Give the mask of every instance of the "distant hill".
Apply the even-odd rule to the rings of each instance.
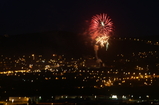
[[[0,50],[1,48],[0,54],[14,55],[21,54],[19,55],[26,54],[33,54],[31,53],[38,54],[42,54],[46,56],[52,55],[54,53],[63,54],[70,57],[80,57],[90,55],[94,56],[93,44],[91,42],[87,37],[79,34],[69,32],[61,31],[55,31],[51,32],[35,33],[30,34],[26,34],[9,36],[1,36],[0,39]],[[109,43],[110,43],[108,51],[105,50],[105,46],[104,48],[99,48],[99,56],[102,57],[111,58],[117,54],[120,53],[129,53],[137,51],[155,50],[158,50],[158,46],[154,46],[141,42],[126,40],[120,40],[114,39],[114,37],[112,37],[111,39],[110,37]],[[151,40],[150,38],[146,37],[138,37],[141,39],[149,39]],[[153,37],[152,40],[155,40],[156,41],[157,39]]]
[[[83,46],[82,38],[79,38],[80,36],[74,33],[58,31],[56,31],[52,32],[36,33],[31,34],[17,35],[6,37],[1,37],[0,40],[0,47],[1,51],[0,53],[11,54],[25,54],[29,53],[44,54],[44,55],[47,54],[57,53],[64,54],[75,54],[80,52],[78,51],[82,52]]]

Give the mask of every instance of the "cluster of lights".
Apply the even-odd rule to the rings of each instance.
[[[154,42],[150,40],[146,40],[135,38],[120,38],[122,37],[115,38],[115,37],[112,39],[120,40],[125,41],[123,40],[128,40],[140,42],[143,42],[147,44],[153,45],[157,45],[158,47],[159,43],[158,41],[156,42]]]
[[[45,72],[49,71],[50,73],[50,75],[41,74],[42,70],[22,70],[10,71],[0,72],[1,75],[12,76],[23,76],[31,73],[32,74],[37,76],[37,78],[35,79],[31,79],[30,82],[38,81],[39,79],[38,77],[42,76],[46,77],[43,79],[48,80],[66,80],[69,78],[67,74],[77,74],[75,75],[74,75],[73,79],[78,79],[84,82],[90,82],[88,81],[93,80],[97,83],[96,84],[92,84],[94,88],[102,88],[110,86],[116,86],[116,85],[120,86],[127,83],[130,85],[128,86],[132,86],[136,85],[131,81],[137,80],[135,81],[143,82],[142,86],[147,85],[152,85],[155,79],[158,78],[159,78],[159,75],[155,74],[156,73],[144,72],[127,72],[122,70],[124,69],[108,69],[100,71],[100,70],[81,69],[74,68],[66,69],[59,68],[54,69],[49,69],[45,70]],[[81,86],[77,88],[85,88],[85,86]],[[117,76],[120,74],[121,77]],[[23,79],[25,83],[25,81],[27,80]]]
[[[150,57],[157,58],[159,56],[157,51],[149,51],[145,52],[141,52],[129,54],[132,56],[128,56],[123,54],[117,54],[117,58],[112,62],[124,64],[126,68],[121,68],[119,69],[115,64],[110,68],[105,68],[105,70],[93,70],[87,66],[86,61],[87,63],[87,60],[82,58],[76,59],[72,58],[68,60],[62,55],[53,54],[51,59],[46,59],[41,55],[37,55],[33,54],[29,56],[24,55],[20,57],[15,57],[17,56],[11,57],[7,57],[3,55],[1,55],[2,58],[0,62],[0,66],[6,69],[0,72],[1,75],[12,76],[21,76],[29,74],[27,73],[32,73],[33,75],[44,76],[46,81],[47,80],[53,80],[51,79],[59,80],[61,79],[66,80],[68,79],[67,74],[71,74],[69,73],[76,74],[73,78],[76,79],[81,79],[81,81],[86,82],[90,82],[88,81],[93,80],[97,83],[92,86],[92,87],[97,88],[103,88],[109,86],[114,86],[118,85],[120,86],[127,83],[127,81],[130,86],[136,85],[130,80],[134,80],[138,81],[143,82],[143,85],[152,85],[155,78],[159,78],[159,75],[154,72],[150,72],[150,66],[152,66],[147,64],[143,65],[139,64],[135,66],[131,66],[131,70],[127,69],[126,64],[127,63],[137,62],[137,63],[144,58],[152,58]],[[50,72],[52,76],[48,76],[41,74],[42,70],[46,71],[45,72],[49,71]],[[94,57],[87,59],[90,60],[95,60],[95,58]],[[156,67],[159,67],[159,63],[156,63]],[[77,88],[85,88],[85,86],[81,86]],[[82,69],[80,67],[86,67]],[[36,80],[30,80],[33,82]],[[38,80],[38,77],[35,79]],[[139,39],[134,39],[137,40]]]

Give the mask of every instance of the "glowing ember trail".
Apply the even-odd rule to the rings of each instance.
[[[106,51],[108,49],[109,41],[108,43],[109,36],[107,36],[103,35],[105,36],[100,36],[95,39],[96,40],[96,44],[100,44],[101,47],[104,47],[104,44],[106,44]]]

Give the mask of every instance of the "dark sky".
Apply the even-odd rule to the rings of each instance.
[[[0,3],[1,20],[0,22],[1,26],[0,31],[0,35],[9,34],[7,35],[12,35],[30,33],[50,31],[59,30],[70,31],[80,33],[88,28],[90,20],[92,16],[100,13],[107,13],[111,18],[114,24],[115,28],[115,35],[120,36],[148,36],[159,35],[159,1],[157,0],[1,0]]]

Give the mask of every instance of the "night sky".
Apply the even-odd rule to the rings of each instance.
[[[150,36],[159,35],[159,1],[157,0],[101,0],[42,0],[5,0],[1,0],[0,3],[1,18],[0,35],[4,35],[6,34],[11,35],[31,33],[42,32],[52,31],[57,30],[73,32],[78,33],[83,33],[88,27],[92,16],[98,14],[103,13],[107,13],[110,17],[114,23],[115,29],[114,35],[119,36]]]

